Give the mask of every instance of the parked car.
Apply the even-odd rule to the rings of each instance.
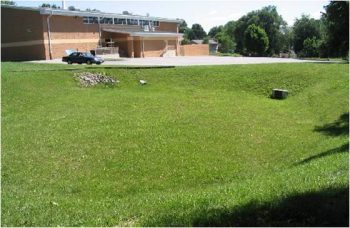
[[[84,63],[89,64],[89,65],[93,63],[100,64],[104,62],[104,61],[102,58],[98,57],[95,56],[90,53],[77,52],[73,52],[67,56],[64,56],[62,59],[63,62],[67,62],[69,64],[77,63],[80,64]]]

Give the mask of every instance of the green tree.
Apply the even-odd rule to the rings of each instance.
[[[192,29],[191,28],[187,28],[184,32],[184,38],[188,39],[189,40],[197,39]]]
[[[220,26],[216,26],[210,29],[209,33],[208,34],[209,37],[213,38],[220,32],[222,32],[224,27],[221,25]]]
[[[231,37],[226,33],[227,32],[222,31],[218,33],[217,33],[215,37],[219,44],[218,49],[219,52],[224,53],[233,53],[235,48],[235,44]]]
[[[284,46],[283,41],[283,36],[282,32],[283,28],[287,25],[283,18],[279,15],[275,6],[268,6],[259,10],[250,12],[246,15],[242,16],[235,24],[234,34],[234,39],[237,44],[237,51],[243,55],[246,47],[244,45],[244,40],[245,32],[248,27],[253,24],[257,25],[265,30],[266,34],[268,35],[269,45],[267,52],[268,55],[279,54],[283,47]]]
[[[12,5],[13,6],[17,4],[13,1],[5,0],[1,0],[1,5]]]
[[[54,4],[50,7],[53,9],[60,9],[60,7]]]
[[[280,39],[279,39],[281,42],[281,52],[285,53],[289,53],[291,51],[293,44],[293,31],[292,27],[286,26],[284,26],[281,30]]]
[[[236,22],[234,21],[230,21],[226,23],[223,28],[224,29],[226,34],[231,37],[232,40],[234,40],[234,32],[236,28]]]
[[[203,39],[206,35],[207,37],[207,35],[203,28],[200,24],[193,24],[191,28],[193,34],[191,34],[191,38],[189,37],[191,40],[196,39]]]
[[[252,24],[246,29],[244,39],[244,44],[249,54],[256,56],[256,55],[260,56],[264,55],[267,50],[268,50],[269,44],[269,40],[267,35],[264,29],[254,24]]]
[[[51,5],[48,3],[41,3],[43,4],[39,7],[44,8],[51,8]]]
[[[299,55],[299,56],[304,57],[319,57],[319,49],[321,40],[316,38],[317,37],[312,37],[314,38],[308,38],[304,40],[303,44],[303,48]]]
[[[233,52],[235,48],[235,44],[233,36],[234,25],[234,21],[230,21],[223,26],[222,25],[211,28],[208,34],[209,37],[214,38],[216,39],[219,44],[218,51],[222,53],[231,53]]]
[[[81,11],[79,9],[74,7],[75,6],[70,6],[69,5],[68,10],[73,11]]]
[[[185,30],[189,28],[188,27],[187,24],[185,20],[182,20],[182,22],[179,26],[179,33],[185,33]]]
[[[304,42],[307,38],[314,39],[312,38],[319,39],[321,38],[320,24],[320,21],[309,17],[310,16],[302,15],[301,19],[297,19],[293,26],[293,43],[294,51],[298,54],[303,50],[304,46]]]
[[[325,19],[325,25],[327,33],[326,38],[325,38],[331,55],[336,56],[340,56],[344,57],[348,55],[349,49],[349,1],[332,1],[324,7],[327,12],[321,17]]]
[[[181,42],[181,46],[182,45],[190,44],[190,40],[188,38],[184,38]]]
[[[203,38],[203,40],[202,44],[208,44],[209,42],[209,36],[207,36]]]

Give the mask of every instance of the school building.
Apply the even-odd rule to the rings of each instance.
[[[1,61],[24,60],[38,60],[60,58],[65,55],[65,50],[70,49],[86,52],[93,50],[101,53],[118,54],[122,57],[148,57],[177,56],[185,52],[181,49],[180,44],[183,34],[178,32],[181,20],[147,16],[83,11],[73,11],[60,9],[7,6],[1,5]]]

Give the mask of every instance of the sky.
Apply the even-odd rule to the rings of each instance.
[[[190,28],[195,23],[200,23],[207,33],[212,27],[224,24],[231,20],[236,20],[247,13],[251,11],[260,9],[265,6],[272,5],[276,6],[278,12],[289,25],[293,25],[296,18],[300,18],[302,14],[309,15],[314,18],[319,19],[322,14],[319,12],[324,12],[323,6],[328,4],[330,0],[273,0],[275,1],[267,0],[230,0],[215,1],[205,0],[183,0],[173,1],[169,0],[157,1],[137,0],[121,1],[117,0],[113,1],[95,0],[66,0],[66,6],[73,6],[82,10],[89,8],[95,8],[101,11],[111,13],[120,13],[125,10],[140,15],[149,15],[158,17],[173,18],[180,18],[185,20]],[[29,6],[36,7],[44,3],[56,4],[58,6],[62,6],[62,1],[49,0],[21,1],[14,0],[18,6]]]

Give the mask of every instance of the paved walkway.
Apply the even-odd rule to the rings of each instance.
[[[254,57],[229,57],[207,56],[182,56],[180,57],[159,57],[137,58],[128,58],[110,59],[107,57],[103,57],[107,60],[102,65],[113,65],[136,66],[184,66],[207,65],[219,65],[242,64],[255,64],[278,63],[294,63],[317,62],[325,62],[323,61],[317,61],[303,60],[283,58]],[[61,59],[56,59],[52,60],[31,61],[37,63],[57,63],[68,64],[62,62]]]

